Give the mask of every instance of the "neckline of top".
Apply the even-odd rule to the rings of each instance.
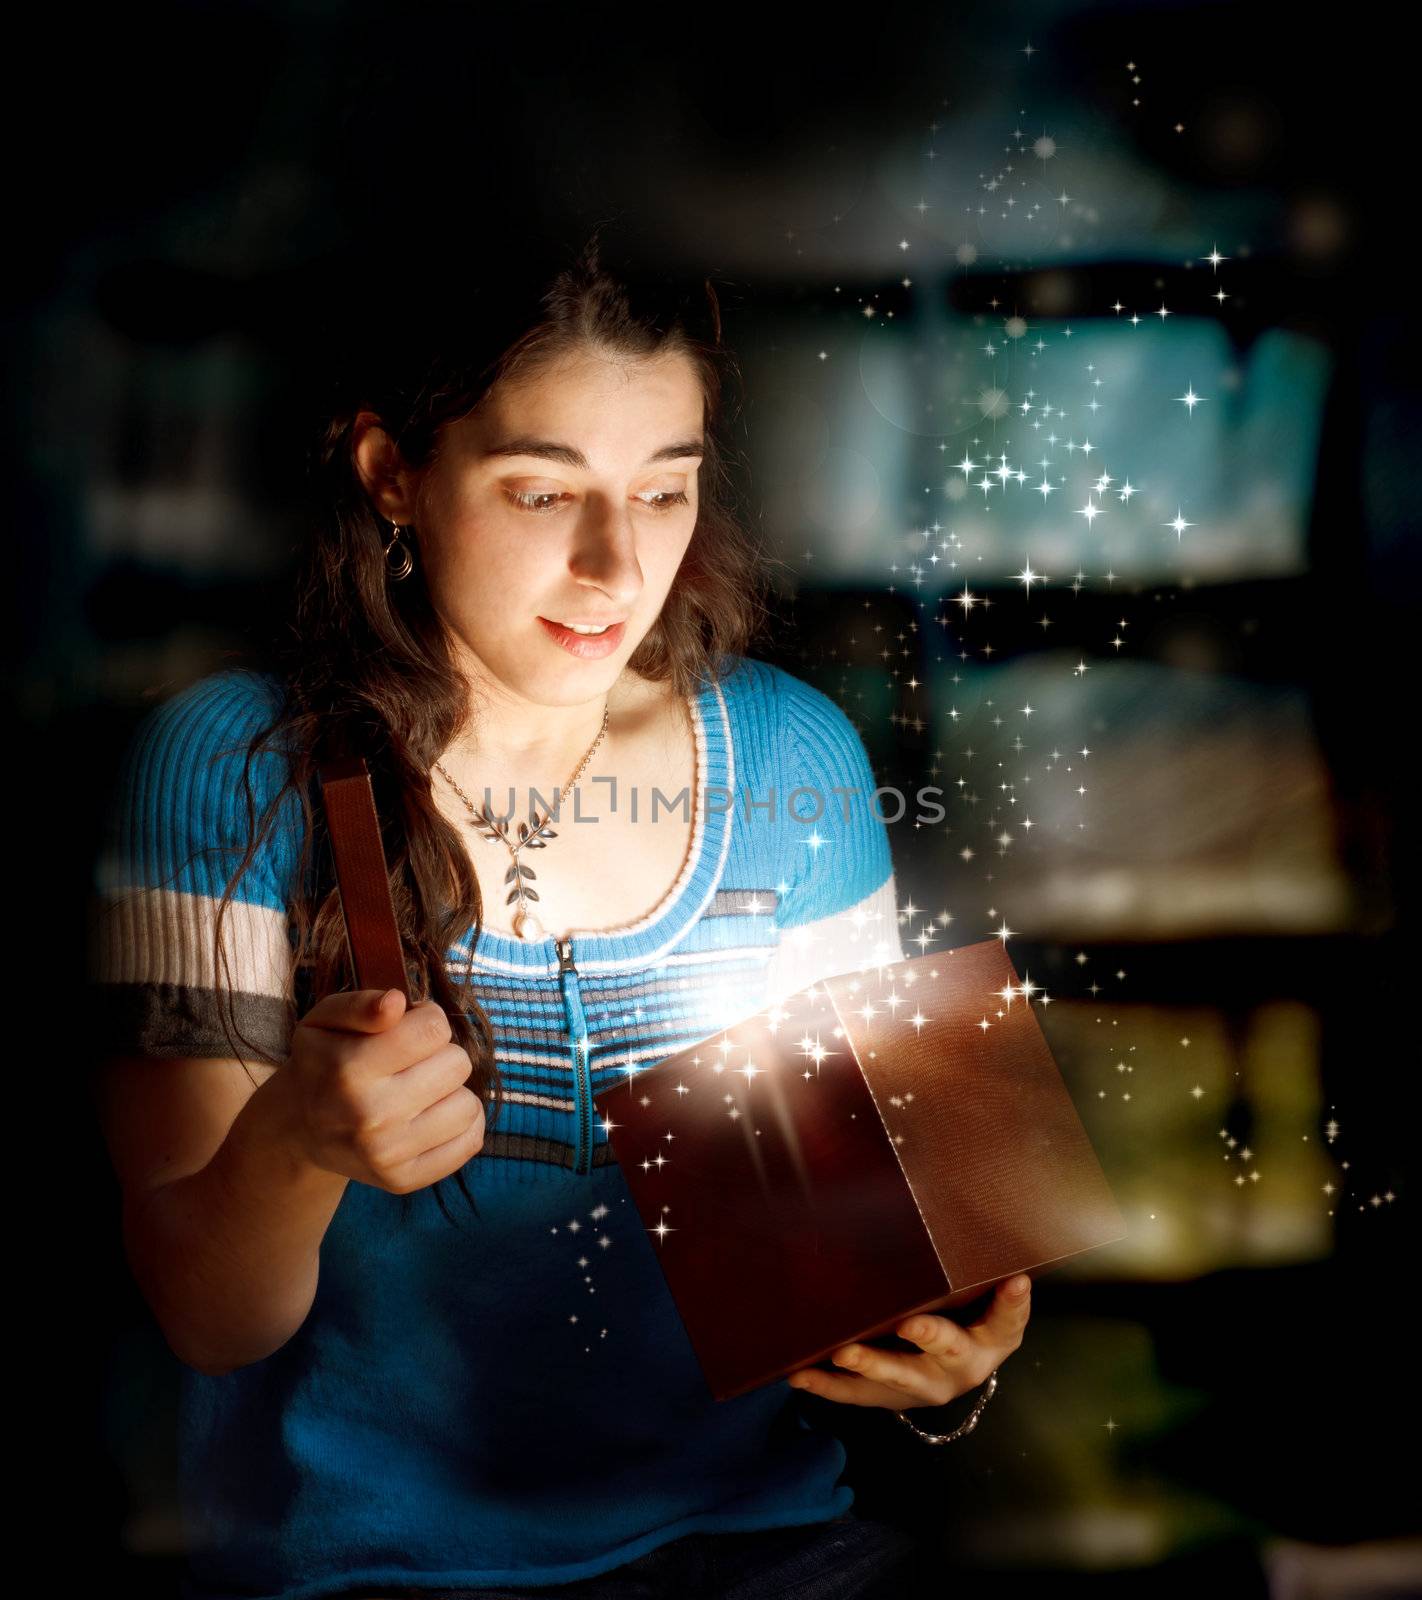
[[[734,787],[734,757],[729,716],[720,684],[713,682],[687,695],[696,749],[693,832],[690,848],[679,875],[657,906],[633,922],[609,929],[572,930],[568,937],[573,964],[580,972],[624,970],[653,964],[683,937],[716,893],[730,841]],[[478,969],[524,976],[556,973],[559,969],[558,937],[525,942],[499,930],[481,926],[472,959]],[[455,951],[461,962],[471,959],[467,938]],[[713,809],[711,796],[720,795],[724,803]]]

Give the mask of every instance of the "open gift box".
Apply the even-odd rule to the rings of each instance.
[[[825,1358],[846,1342],[870,1342],[887,1333],[894,1349],[915,1349],[891,1331],[910,1315],[964,1306],[1019,1271],[1034,1277],[1074,1256],[1125,1237],[1125,1224],[1002,941],[990,940],[825,979],[596,1095],[609,1139],[713,1397],[726,1400]]]

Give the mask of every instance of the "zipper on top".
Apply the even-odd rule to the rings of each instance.
[[[575,1172],[579,1174],[589,1173],[591,1166],[593,1108],[590,1081],[591,1070],[586,1046],[587,1030],[578,977],[578,970],[574,964],[570,937],[556,940],[565,1010],[571,1030],[575,1084],[576,1122],[577,1132]]]

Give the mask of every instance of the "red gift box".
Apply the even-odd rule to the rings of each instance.
[[[1035,1276],[1074,1256],[1125,1237],[1125,1224],[1003,943],[995,939],[825,979],[596,1095],[614,1155],[653,1244],[710,1391],[716,1399],[731,1398],[826,1357],[844,1344],[891,1336],[912,1313],[963,1306],[1019,1271]]]

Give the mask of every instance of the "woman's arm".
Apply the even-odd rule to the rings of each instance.
[[[110,1059],[99,1069],[99,1111],[122,1194],[123,1237],[130,1266],[175,1356],[203,1373],[222,1374],[271,1354],[289,1339],[305,1319],[315,1296],[321,1241],[350,1179],[311,1163],[296,1138],[289,1073],[269,1067],[253,1067],[262,1080],[255,1088],[241,1062],[220,1058],[136,1058]]]
[[[473,1068],[467,1050],[453,1041],[451,1019],[435,1001],[410,1005],[403,991],[355,990],[328,993],[297,1023],[289,1056],[255,1088],[236,1059],[105,1056],[100,1078],[100,1115],[121,1187],[125,1244],[133,1271],[176,1356],[213,1376],[262,1359],[283,1345],[304,1322],[316,1292],[320,1246],[350,1178],[403,1195],[452,1175],[483,1148],[484,1106],[467,1085]]]

